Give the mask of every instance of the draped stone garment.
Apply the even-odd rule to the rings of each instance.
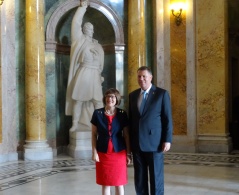
[[[82,22],[83,17],[86,11],[87,6],[83,6],[78,8],[73,18],[72,25],[71,33],[71,37],[72,45],[71,43],[70,63],[70,67],[69,71],[66,98],[66,106],[65,111],[66,115],[72,115],[73,107],[73,100],[85,101],[89,101],[93,99],[101,102],[103,96],[102,91],[102,87],[103,77],[101,77],[101,73],[103,69],[104,61],[104,52],[102,46],[95,39],[88,37],[84,35],[81,28]],[[86,104],[89,105],[89,103]]]

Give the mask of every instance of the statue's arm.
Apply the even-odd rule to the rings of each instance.
[[[86,11],[88,5],[88,1],[81,1],[80,5],[77,10],[74,16],[72,21],[71,32],[71,36],[72,42],[77,39],[81,37],[82,35],[83,34],[81,24],[82,26],[83,17]]]

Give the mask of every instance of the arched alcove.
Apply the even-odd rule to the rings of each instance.
[[[104,90],[108,87],[115,87],[120,90],[122,96],[124,92],[123,81],[123,70],[124,52],[125,48],[123,27],[119,18],[115,12],[111,8],[100,1],[96,0],[89,0],[89,7],[84,17],[85,21],[90,20],[91,23],[93,23],[95,30],[94,38],[96,38],[103,47],[106,55],[105,56],[106,64],[113,61],[114,71],[113,71],[112,67],[104,70],[105,75],[113,76],[115,77],[114,81],[105,78],[105,83],[103,86]],[[74,12],[79,5],[79,1],[74,0],[65,2],[59,5],[52,14],[46,26],[46,41],[45,43],[47,52],[63,53],[69,55],[70,51],[70,35],[61,37],[57,36],[58,31],[63,20],[71,18]],[[108,29],[108,33],[112,27],[114,35],[114,42],[108,42],[104,40],[113,38],[109,34],[108,37],[105,29]],[[106,82],[112,83],[113,81],[114,86],[108,86]],[[112,60],[112,55],[110,56],[113,52],[114,58]],[[109,25],[104,26],[104,24],[109,23]],[[105,16],[107,20],[103,20]],[[104,17],[100,16],[103,15]]]
[[[64,15],[71,10],[79,6],[79,1],[77,0],[73,0],[75,1],[68,1],[63,3],[54,11],[49,20],[46,27],[46,51],[51,51],[56,49],[55,46],[56,42],[55,37],[56,32],[56,28],[59,22],[63,15]],[[115,13],[111,8],[100,1],[96,0],[90,0],[89,7],[93,8],[104,14],[107,17],[113,28],[115,33],[115,45],[118,46],[123,46],[124,48],[124,34],[122,25],[119,19]]]
[[[68,141],[68,131],[71,124],[71,117],[65,115],[65,99],[66,89],[70,59],[70,46],[71,42],[70,31],[72,18],[79,4],[79,0],[75,0],[71,1],[67,1],[61,4],[45,16],[49,19],[46,25],[46,35],[45,46],[46,52],[47,82],[47,126],[48,140],[56,141],[52,145],[56,144],[57,149],[61,145],[66,145]],[[107,88],[114,87],[118,89],[124,98],[124,85],[125,81],[123,76],[124,74],[124,52],[125,48],[123,27],[119,18],[115,12],[111,8],[100,1],[96,0],[90,0],[89,5],[83,19],[83,23],[88,21],[92,23],[95,31],[94,36],[104,48],[105,54],[105,66],[102,75],[105,80],[102,85],[104,92]],[[124,101],[122,101],[122,108],[124,105]]]

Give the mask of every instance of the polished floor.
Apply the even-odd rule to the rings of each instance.
[[[60,155],[52,161],[48,161],[26,162],[23,161],[11,162],[0,164],[0,195],[85,195],[101,195],[101,187],[95,183],[95,168],[94,164],[91,160],[73,159],[65,155]],[[165,156],[165,195],[234,195],[239,194],[239,153],[236,152],[232,154],[195,154],[173,153],[167,153]],[[129,181],[125,188],[125,195],[134,195],[133,172],[133,166],[128,166],[128,177]],[[114,190],[112,187],[112,194],[114,194]]]

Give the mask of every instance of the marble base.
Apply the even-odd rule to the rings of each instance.
[[[185,136],[181,136],[175,135],[173,136],[173,140],[170,150],[170,152],[188,153],[195,153],[197,151],[196,148],[195,138]]]
[[[231,137],[230,137],[227,135],[223,136],[211,135],[198,135],[198,139],[197,143],[198,147],[198,152],[202,153],[206,153],[210,152],[215,153],[230,153],[232,150],[232,142]]]
[[[76,159],[91,159],[92,154],[91,139],[91,131],[76,131],[74,132],[70,132],[70,142],[68,146],[68,155]]]
[[[17,161],[18,159],[18,154],[16,153],[11,153],[7,154],[1,154],[0,157],[0,163],[2,163],[12,161]]]
[[[24,160],[26,161],[43,160],[49,160],[53,159],[53,152],[52,148],[49,147],[46,140],[44,141],[26,141],[26,145],[24,145]]]

